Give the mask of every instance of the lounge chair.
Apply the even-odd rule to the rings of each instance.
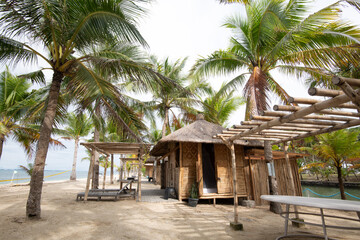
[[[129,181],[126,185],[119,190],[120,189],[93,189],[89,190],[88,197],[89,198],[96,198],[98,201],[105,197],[110,198],[114,198],[114,201],[116,201],[121,197],[131,197],[131,193],[136,193],[130,189],[128,189],[128,186],[134,181]],[[84,200],[85,194],[85,192],[81,192],[77,194],[77,196],[76,201],[83,200]]]

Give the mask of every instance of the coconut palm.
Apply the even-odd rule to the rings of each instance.
[[[360,143],[358,140],[358,133],[346,130],[342,130],[334,132],[323,134],[316,137],[318,142],[313,146],[314,151],[318,157],[322,159],[328,164],[336,169],[338,178],[340,193],[342,199],[346,199],[344,191],[343,179],[342,170],[345,162],[352,159],[360,157]]]
[[[73,113],[70,113],[67,118],[67,125],[62,135],[63,135],[65,139],[73,139],[75,142],[73,161],[72,167],[72,171],[70,176],[70,180],[76,180],[76,170],[77,156],[80,138],[88,135],[92,129],[93,126],[91,120],[86,114],[79,114],[77,115]]]
[[[0,37],[0,61],[16,64],[20,62],[32,63],[39,58],[45,61],[53,72],[48,98],[40,133],[40,138],[37,145],[35,160],[35,166],[32,177],[26,211],[27,218],[40,218],[40,204],[45,163],[51,133],[53,125],[61,87],[72,87],[74,96],[79,96],[87,94],[91,95],[91,91],[96,91],[100,88],[103,93],[111,94],[114,88],[106,81],[89,68],[89,62],[95,62],[102,68],[112,69],[116,66],[119,72],[125,72],[132,76],[132,80],[147,81],[153,78],[153,74],[143,68],[132,70],[129,66],[125,67],[120,66],[118,61],[112,61],[99,56],[88,54],[80,55],[99,43],[120,41],[133,43],[145,46],[146,42],[139,33],[135,25],[137,19],[145,11],[137,4],[143,0],[83,0],[27,1],[21,0],[7,1],[0,1],[0,10],[1,14],[0,23],[3,31]],[[45,54],[35,48],[39,46],[46,50]],[[42,71],[32,73],[33,78],[40,75]],[[25,38],[24,42],[16,40]],[[28,43],[37,43],[35,46]]]
[[[205,120],[221,125],[225,127],[227,126],[227,122],[229,119],[230,115],[240,107],[240,105],[245,104],[245,102],[242,97],[236,96],[234,98],[234,90],[228,91],[224,91],[224,88],[226,88],[226,84],[223,84],[219,91],[212,90],[209,94],[204,101],[202,114],[204,114]]]
[[[188,95],[186,91],[180,91],[177,89],[170,86],[165,85],[161,85],[154,83],[156,84],[152,84],[152,89],[153,100],[147,104],[157,111],[158,111],[159,115],[163,120],[162,129],[162,137],[165,137],[168,131],[170,131],[170,114],[175,115],[172,108],[185,108],[192,100]],[[151,59],[153,63],[154,67],[156,71],[173,80],[179,85],[184,86],[186,78],[183,72],[187,59],[179,59],[172,63],[167,57],[163,62],[159,61],[153,56]]]
[[[29,158],[31,158],[33,151],[33,146],[39,138],[39,131],[36,125],[30,124],[31,122],[25,120],[26,113],[35,102],[35,95],[37,95],[38,91],[34,91],[30,92],[30,88],[31,84],[25,78],[17,77],[10,73],[7,68],[4,72],[0,73],[0,160],[1,158],[3,149],[3,145],[7,138],[11,138],[19,143],[25,151]],[[60,142],[50,138],[50,144],[58,146],[63,146]]]
[[[236,76],[229,84],[244,86],[244,95],[247,100],[247,111],[246,118],[249,119],[250,115],[257,115],[268,108],[269,92],[275,93],[283,102],[287,103],[288,94],[272,76],[271,72],[276,69],[286,73],[301,75],[305,73],[314,75],[322,73],[321,69],[325,67],[332,68],[344,60],[356,65],[359,62],[357,58],[359,49],[356,45],[360,36],[359,29],[347,22],[341,21],[339,17],[340,12],[339,1],[310,15],[307,9],[307,1],[301,0],[286,1],[282,0],[260,0],[258,1],[250,1],[246,6],[246,17],[230,17],[224,25],[233,31],[229,49],[216,51],[208,57],[199,59],[193,67],[192,72],[199,75],[238,73],[239,71],[248,70]]]

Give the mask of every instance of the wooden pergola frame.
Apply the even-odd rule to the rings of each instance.
[[[238,200],[236,196],[236,186],[237,182],[236,175],[236,168],[234,144],[234,140],[255,140],[264,141],[265,149],[265,159],[268,154],[266,161],[272,163],[273,159],[271,149],[272,144],[284,143],[285,159],[289,165],[289,157],[287,151],[287,142],[302,139],[307,137],[335,131],[355,126],[360,125],[360,88],[360,79],[344,78],[335,76],[332,80],[333,84],[341,88],[341,90],[334,90],[315,88],[309,88],[308,93],[312,96],[318,96],[329,97],[327,100],[321,101],[315,99],[299,98],[293,98],[291,97],[287,100],[294,105],[275,105],[272,111],[265,111],[259,116],[252,116],[250,121],[243,121],[240,125],[236,125],[213,137],[222,139],[231,151],[232,166],[233,170],[234,198],[234,223],[238,223],[238,217],[237,210]],[[298,105],[310,105],[304,107]],[[277,184],[271,181],[270,184]],[[335,111],[334,108],[340,108]]]
[[[90,185],[90,176],[93,171],[94,163],[95,163],[94,152],[96,151],[102,154],[107,158],[111,155],[111,181],[112,183],[113,171],[113,154],[129,154],[136,155],[138,158],[120,158],[120,161],[138,161],[139,168],[138,169],[138,180],[137,187],[138,201],[141,201],[141,181],[142,155],[145,153],[147,153],[151,145],[147,144],[139,143],[112,142],[88,142],[86,143],[79,143],[88,149],[91,153],[91,157],[88,174],[85,192],[84,201],[87,201]],[[122,185],[122,179],[118,179]],[[120,177],[122,178],[122,173]]]

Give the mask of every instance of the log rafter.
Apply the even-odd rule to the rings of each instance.
[[[306,106],[274,105],[274,111],[264,111],[258,116],[252,116],[250,121],[243,121],[240,125],[236,125],[215,136],[229,143],[239,139],[242,140],[248,140],[271,141],[275,144],[299,139],[320,134],[360,125],[360,89],[352,89],[360,86],[360,79],[351,79],[334,77],[332,82],[343,90],[334,90],[314,88],[309,89],[309,94],[313,96],[323,96],[331,98],[322,101],[317,99],[299,98],[289,98],[289,102],[299,104],[306,104],[311,106]],[[348,110],[334,110],[334,109],[346,108]]]

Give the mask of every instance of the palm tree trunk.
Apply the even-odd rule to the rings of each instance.
[[[1,159],[2,153],[4,141],[5,139],[4,135],[1,134],[0,137],[0,161]]]
[[[96,150],[94,153],[95,161],[94,167],[93,184],[93,189],[98,189],[99,185],[99,154]],[[100,140],[100,136],[98,127],[96,125],[98,124],[95,124],[94,137],[94,142],[99,142]],[[98,101],[96,103],[95,110],[95,114],[96,118],[100,119],[100,105]]]
[[[61,84],[64,75],[60,72],[54,71],[53,77],[49,93],[48,102],[45,112],[45,114],[40,130],[40,137],[37,144],[36,153],[32,175],[30,183],[30,189],[26,209],[26,216],[29,218],[40,218],[41,210],[40,206],[42,190],[44,173],[45,163],[49,145],[50,138],[52,131],[53,127],[54,119],[56,115],[56,111]]]
[[[166,129],[169,123],[169,116],[168,118],[169,112],[169,110],[166,106],[165,110],[164,123],[163,122],[162,133],[162,137],[163,139],[166,135]]]
[[[77,156],[79,144],[79,138],[76,138],[75,141],[75,146],[73,159],[72,170],[70,177],[70,180],[75,181],[76,179],[76,170]]]
[[[339,187],[340,191],[341,199],[346,200],[346,198],[344,188],[343,180],[342,175],[341,166],[336,166],[338,178]]]

